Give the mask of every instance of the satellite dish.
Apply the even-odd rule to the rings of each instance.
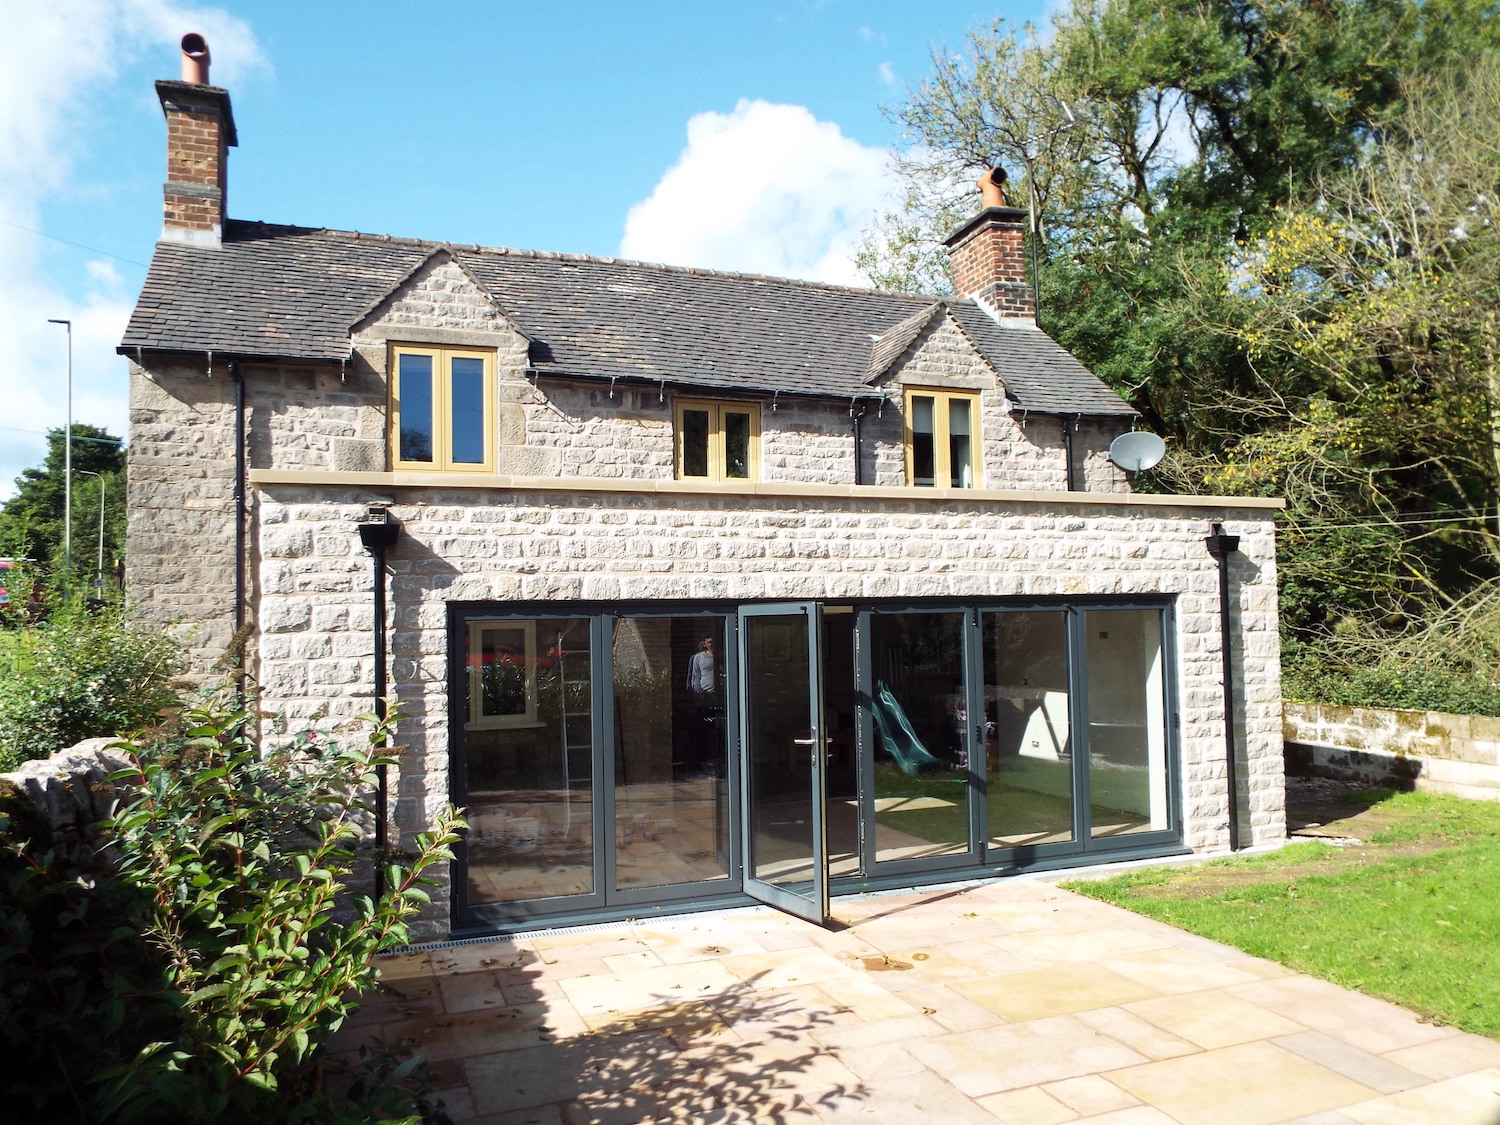
[[[1160,462],[1166,451],[1166,444],[1158,435],[1145,431],[1136,431],[1123,434],[1112,442],[1109,451],[1110,460],[1123,470],[1133,473],[1154,467]]]

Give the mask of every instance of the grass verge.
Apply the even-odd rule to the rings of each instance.
[[[1360,845],[1336,846],[1318,842],[1295,843],[1274,854],[1226,859],[1192,867],[1150,868],[1099,881],[1072,880],[1063,886],[1349,988],[1389,1000],[1432,1020],[1500,1039],[1500,901],[1500,804],[1418,793],[1369,792],[1361,795],[1367,810],[1328,827],[1361,841]]]

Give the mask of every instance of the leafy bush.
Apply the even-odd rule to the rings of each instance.
[[[1291,701],[1392,709],[1422,710],[1500,717],[1500,685],[1468,669],[1441,663],[1388,658],[1372,665],[1356,666],[1323,661],[1317,650],[1302,649],[1287,663],[1283,675],[1283,696]]]
[[[13,627],[0,630],[0,773],[14,768],[23,761],[44,757],[87,737],[112,737],[136,730],[154,721],[159,711],[175,702],[171,684],[181,665],[181,648],[171,636],[136,623],[121,603],[89,609],[76,600],[52,606],[45,621],[38,623],[11,622]],[[12,590],[16,605],[25,606],[24,593]]]
[[[68,855],[26,835],[22,815],[0,823],[0,1076],[8,1120],[60,1122],[355,1122],[419,1113],[429,1120],[446,1120],[412,1092],[416,1064],[380,1062],[378,1071],[338,1097],[320,1071],[319,1049],[352,1007],[350,995],[374,982],[373,955],[407,943],[407,921],[426,900],[424,871],[446,858],[460,823],[451,810],[408,858],[372,855],[357,825],[369,813],[359,801],[382,757],[387,728],[377,724],[366,739],[309,734],[281,753],[261,754],[246,735],[249,713],[221,709],[183,712],[178,734],[149,743],[122,743],[132,766],[114,779],[125,795],[99,846]],[[384,864],[386,893],[375,901],[349,889],[350,876],[371,877],[372,863]]]

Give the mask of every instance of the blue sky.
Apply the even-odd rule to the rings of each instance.
[[[205,34],[214,56],[212,80],[231,91],[241,144],[229,156],[230,216],[856,282],[848,252],[891,188],[885,164],[902,139],[881,111],[927,74],[934,46],[962,47],[965,31],[993,20],[1044,22],[1043,2],[789,0],[742,4],[445,2],[418,6],[321,0],[259,0],[213,7],[172,0],[0,0],[0,326],[12,346],[0,351],[0,496],[9,495],[14,475],[43,456],[43,429],[64,422],[64,338],[49,316],[75,320],[75,418],[124,430],[125,362],[112,353],[159,231],[165,133],[151,80],[178,77],[177,39],[188,30]]]

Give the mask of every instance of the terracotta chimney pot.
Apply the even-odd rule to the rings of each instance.
[[[181,78],[183,82],[201,85],[210,85],[209,72],[211,57],[206,40],[199,33],[188,33],[181,38]]]
[[[982,173],[978,180],[982,202],[985,208],[1006,206],[1004,187],[1008,177],[1003,168],[996,166]]]

